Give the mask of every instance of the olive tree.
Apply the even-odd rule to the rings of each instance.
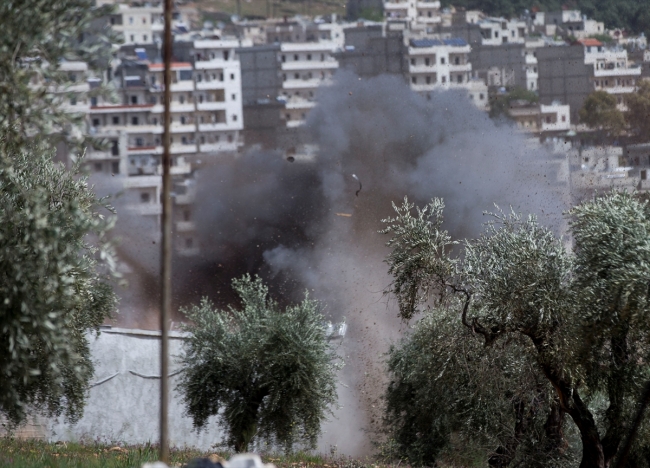
[[[105,241],[104,235],[112,225],[113,219],[104,203],[96,198],[86,179],[53,164],[51,151],[42,146],[21,147],[6,153],[6,144],[0,152],[0,411],[14,424],[20,423],[30,411],[39,410],[51,415],[64,414],[73,421],[81,415],[89,382],[93,372],[87,330],[96,331],[113,310],[116,301],[109,282],[114,268],[111,245]],[[89,235],[95,240],[91,245]]]
[[[581,204],[569,212],[573,249],[567,252],[562,241],[534,218],[498,212],[478,239],[454,243],[442,229],[443,202],[435,200],[424,209],[413,212],[413,206],[406,201],[396,209],[397,216],[386,220],[392,251],[386,260],[394,280],[390,291],[397,296],[402,317],[409,318],[423,308],[435,315],[442,306],[452,310],[457,324],[467,330],[462,345],[470,349],[478,338],[488,357],[500,349],[509,354],[493,364],[494,375],[482,383],[491,388],[491,404],[496,405],[524,383],[522,364],[531,361],[550,395],[542,410],[547,441],[557,440],[547,447],[561,455],[569,441],[564,431],[568,419],[573,423],[569,428],[578,432],[582,448],[580,467],[607,467],[617,455],[648,371],[650,329],[648,300],[650,277],[650,221],[647,204],[626,193],[612,193]],[[465,421],[482,411],[471,404],[462,411],[452,407],[450,411],[456,420]],[[509,391],[499,393],[499,381],[512,380]],[[637,444],[637,455],[645,451],[649,442],[646,438]],[[462,379],[456,377],[448,392],[462,388]],[[407,395],[401,403],[407,412],[409,399],[415,404],[416,398]],[[515,408],[512,419],[513,433],[520,422]],[[527,391],[526,405],[531,405],[536,391]],[[476,373],[474,360],[467,373]],[[402,377],[393,370],[393,376],[399,382]],[[518,440],[526,440],[526,434],[519,434]],[[429,366],[429,376],[437,375]],[[441,360],[429,355],[437,364]]]
[[[268,297],[268,290],[259,278],[252,279],[248,275],[233,281],[233,288],[241,300],[241,308],[217,309],[206,299],[184,311],[190,322],[184,329],[189,333],[182,358],[183,368],[178,389],[196,428],[203,428],[210,416],[217,416],[227,435],[226,443],[239,452],[246,451],[251,442],[258,440],[281,446],[288,452],[299,442],[314,448],[320,431],[320,427],[336,400],[336,373],[338,366],[335,355],[328,345],[320,304],[306,297],[302,302],[282,309],[278,303]]]
[[[59,135],[73,141],[72,128],[83,128],[84,115],[68,111],[61,105],[62,101],[74,97],[81,100],[97,94],[106,94],[110,91],[105,87],[94,88],[88,95],[81,95],[78,91],[72,92],[70,85],[74,85],[68,73],[61,70],[62,61],[80,60],[88,63],[89,69],[99,77],[108,66],[111,54],[111,44],[119,40],[111,30],[106,16],[114,9],[113,5],[97,5],[96,0],[26,0],[14,1],[2,0],[0,4],[0,117],[0,145],[11,144],[38,137]],[[75,135],[76,143],[81,144],[89,139],[83,134]]]

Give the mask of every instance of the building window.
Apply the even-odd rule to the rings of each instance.
[[[443,57],[441,57],[441,64],[445,64],[445,58]]]
[[[95,117],[92,121],[94,127],[99,127],[100,125],[100,119],[96,118]]]
[[[77,101],[76,97],[74,97],[70,99],[70,105],[74,105],[73,106],[77,104]]]
[[[227,138],[229,143],[232,143],[233,141],[233,135],[229,134]]]
[[[129,24],[133,24],[134,21],[133,17],[129,17]]]
[[[119,174],[119,162],[115,161],[113,163],[112,161],[111,168],[112,174]]]
[[[416,60],[415,58],[411,58],[411,65],[414,66],[416,65]]]
[[[187,143],[188,145],[188,141],[186,136],[183,136],[181,139],[182,144],[186,145]]]
[[[190,221],[191,217],[191,213],[190,210],[187,209],[183,211],[183,218],[185,222]]]
[[[135,37],[134,35],[130,35],[130,40],[131,42],[135,42]]]
[[[96,107],[98,105],[98,101],[97,97],[91,97],[90,102],[92,107]]]
[[[202,134],[202,136],[200,136],[200,142],[201,144],[205,144],[205,138]]]
[[[562,115],[562,122],[566,122],[566,116],[564,115]]]
[[[229,51],[223,51],[223,58],[225,61],[229,60]]]
[[[142,203],[149,203],[150,201],[150,194],[146,192],[142,192],[140,195],[141,204]]]
[[[235,121],[237,121],[238,120],[238,116],[235,114],[232,115],[232,120]]]
[[[294,54],[294,61],[298,61],[299,60],[299,56],[296,54]]]
[[[191,249],[193,246],[193,239],[191,238],[186,238],[185,241],[185,246],[187,249]]]
[[[142,147],[144,142],[143,143],[143,138],[136,138],[136,147]]]
[[[310,61],[312,60],[312,56],[311,54],[307,54],[307,60]]]
[[[119,154],[119,145],[117,140],[113,140],[112,142],[111,153],[114,156],[118,156]]]
[[[132,116],[131,123],[133,125],[139,125],[139,121],[138,117],[134,116],[133,118]]]
[[[289,121],[291,120],[291,115],[287,113],[285,116],[286,120]]]
[[[236,94],[232,94],[231,96],[232,100],[236,100]]]
[[[322,52],[321,57],[321,61],[324,61],[325,60],[325,56]]]
[[[185,99],[184,96],[180,96],[179,99],[180,104],[184,104],[185,103]]]
[[[417,77],[413,76],[412,79],[412,83],[415,84],[417,83]]]
[[[145,35],[143,35],[143,41],[146,42],[148,41],[148,37],[145,33]]]
[[[295,79],[299,79],[300,77],[299,73],[295,73],[294,76]]]
[[[647,180],[647,170],[641,170],[640,173],[640,179],[643,180]]]
[[[461,75],[457,75],[457,83],[462,83],[463,81],[463,76]]]
[[[430,84],[431,82],[431,78],[430,76],[426,76],[426,84]]]
[[[282,62],[286,62],[286,55],[282,55],[281,58]]]
[[[235,79],[235,74],[230,74],[230,79],[233,80]]]
[[[186,117],[185,116],[181,116],[180,119],[181,125],[185,125],[186,121]]]
[[[442,76],[442,83],[446,83],[446,76]]]
[[[102,170],[102,164],[101,162],[97,162],[96,164],[95,162],[94,168],[96,172],[101,172]]]
[[[460,64],[460,57],[455,57],[455,64],[458,65]]]
[[[138,99],[136,95],[132,95],[130,98],[131,102],[131,104],[136,104],[138,103]]]
[[[430,66],[430,58],[426,57],[428,58],[425,58],[425,64],[426,66]]]

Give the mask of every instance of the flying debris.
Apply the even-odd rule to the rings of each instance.
[[[290,156],[286,158],[287,161],[293,163],[295,160],[296,159],[292,156]]]
[[[328,340],[338,339],[342,339],[345,335],[347,330],[347,325],[344,320],[343,322],[337,323],[328,322],[325,326],[326,336]]]
[[[339,212],[335,213],[336,216],[345,217],[350,217],[353,215],[349,213],[337,213]]]
[[[352,177],[358,181],[359,183],[359,189],[357,190],[355,195],[358,197],[358,195],[362,188],[362,184],[359,178],[356,174],[352,174]]]

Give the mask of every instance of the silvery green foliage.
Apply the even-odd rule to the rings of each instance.
[[[202,428],[211,416],[217,416],[227,435],[226,443],[238,451],[245,451],[251,442],[262,441],[281,446],[289,452],[298,443],[314,448],[320,431],[320,427],[336,400],[336,372],[339,367],[334,354],[327,343],[320,304],[306,297],[301,303],[283,309],[268,296],[268,290],[259,278],[252,279],[248,275],[233,281],[233,287],[241,300],[241,308],[217,309],[205,298],[200,304],[184,310],[191,323],[184,328],[191,335],[186,342],[182,359],[184,369],[178,389],[196,428]]]
[[[0,411],[13,423],[21,423],[29,411],[38,410],[51,415],[63,414],[73,421],[81,416],[89,381],[93,373],[87,331],[97,329],[114,309],[116,300],[109,283],[114,264],[111,246],[104,241],[104,234],[113,224],[112,216],[106,217],[99,212],[105,207],[95,196],[85,179],[58,167],[51,160],[51,152],[40,146],[32,146],[27,149],[17,149],[8,154],[0,152]],[[97,240],[94,246],[89,243],[90,234]]]
[[[631,194],[614,192],[581,204],[570,212],[574,251],[567,251],[561,241],[532,217],[524,218],[514,213],[495,213],[478,240],[464,241],[458,255],[442,247],[440,213],[428,218],[405,202],[391,231],[401,233],[389,242],[394,252],[386,258],[395,279],[391,290],[399,298],[405,291],[437,289],[438,295],[419,294],[416,301],[400,300],[400,315],[407,320],[421,310],[429,310],[410,338],[392,351],[388,367],[396,380],[390,386],[387,399],[397,398],[405,415],[424,412],[416,392],[396,396],[394,389],[409,382],[406,373],[397,366],[398,357],[417,344],[419,334],[431,329],[428,323],[450,313],[455,319],[454,337],[462,336],[462,353],[476,353],[471,364],[451,366],[453,379],[445,387],[458,396],[469,388],[463,374],[487,375],[482,385],[498,419],[503,419],[504,381],[511,390],[522,387],[529,403],[545,393],[545,403],[536,410],[548,420],[543,426],[546,438],[558,442],[548,446],[547,454],[558,462],[577,447],[566,436],[573,430],[582,438],[582,466],[605,467],[615,458],[644,381],[650,377],[647,366],[650,328],[648,301],[650,278],[650,248],[648,206]],[[422,348],[416,362],[404,361],[409,369],[422,371],[421,391],[427,381],[435,383],[441,363],[451,362],[436,345],[435,335],[430,331],[427,340],[431,345]],[[472,403],[464,411],[440,397],[432,407],[432,421],[465,421],[485,411]],[[529,429],[540,426],[538,421],[520,435],[513,459],[497,461],[488,456],[491,466],[505,466],[524,455],[535,439]],[[543,393],[523,387],[525,363],[533,363],[537,377],[543,376]],[[637,464],[648,464],[649,439],[638,441],[634,456]],[[476,356],[487,359],[492,356],[492,377],[480,372]],[[412,265],[455,265],[445,277],[440,270]],[[516,433],[519,420],[511,410],[512,430]],[[529,465],[541,455],[523,457],[522,462]],[[441,257],[435,261],[421,258],[424,253]],[[447,436],[457,429],[450,423],[445,428]],[[548,422],[562,421],[549,431]],[[430,206],[441,206],[441,202],[435,199]],[[499,439],[499,448],[508,443]],[[442,341],[456,342],[448,336]],[[417,367],[425,359],[431,362]]]
[[[114,9],[111,5],[97,6],[95,0],[0,0],[0,93],[0,131],[5,138],[0,140],[0,145],[29,137],[68,133],[72,126],[81,126],[84,116],[67,112],[61,107],[61,98],[66,100],[75,97],[82,99],[89,97],[70,90],[72,83],[68,74],[59,69],[62,60],[79,60],[87,62],[90,69],[100,73],[107,68],[111,52],[111,43],[116,40],[106,21],[101,20]],[[97,88],[89,94],[94,95],[107,92],[106,88]]]
[[[380,233],[392,235],[386,245],[393,248],[387,259],[390,274],[395,278],[391,290],[398,300],[401,315],[405,319],[411,319],[418,305],[426,300],[431,292],[445,293],[446,279],[453,275],[456,262],[445,254],[455,244],[446,231],[441,229],[443,219],[442,215],[444,204],[441,199],[435,199],[422,209],[416,207],[416,215],[412,216],[413,205],[405,198],[401,206],[392,205],[398,216],[382,220],[388,226]]]

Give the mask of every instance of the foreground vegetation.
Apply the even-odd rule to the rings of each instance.
[[[127,468],[139,467],[144,463],[157,460],[158,448],[154,445],[120,446],[103,444],[91,441],[86,443],[49,443],[41,441],[0,438],[0,467],[33,468],[49,467],[54,468],[92,468],[96,467],[109,468]],[[265,463],[273,463],[279,468],[382,468],[387,465],[378,463],[370,459],[360,460],[340,457],[330,458],[304,453],[296,453],[289,455],[277,455],[269,454],[261,456]],[[172,449],[170,466],[183,466],[198,458],[205,457],[219,457],[228,458],[231,454],[223,452],[203,452],[193,449]]]

